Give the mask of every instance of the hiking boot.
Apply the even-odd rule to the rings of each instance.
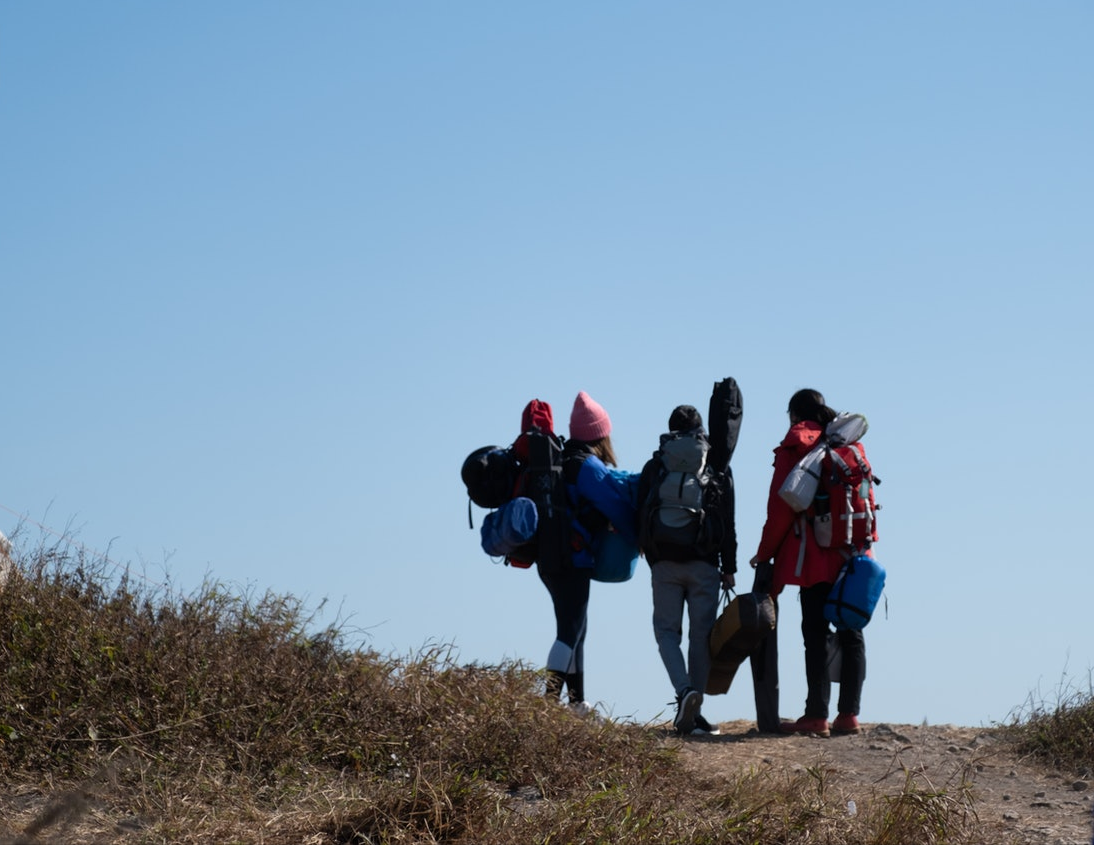
[[[831,732],[837,734],[858,734],[860,731],[860,726],[855,714],[847,713],[839,713],[831,725]]]
[[[804,716],[793,722],[783,722],[780,729],[785,733],[800,733],[813,734],[822,737],[830,737],[829,723],[825,718]]]
[[[701,714],[697,714],[695,717],[692,735],[720,735],[720,731],[717,726],[711,725]]]
[[[677,712],[673,722],[676,732],[685,736],[691,734],[695,727],[695,720],[702,703],[702,695],[698,691],[688,687],[681,692],[677,700]]]

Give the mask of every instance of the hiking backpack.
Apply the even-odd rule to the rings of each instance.
[[[534,539],[506,555],[506,564],[526,569],[535,563],[548,570],[559,570],[569,560],[572,517],[562,473],[562,458],[564,439],[550,431],[532,429],[522,434],[520,440],[526,450],[526,457],[520,467],[515,490],[517,495],[530,500],[534,504],[537,521]]]
[[[476,450],[465,459],[461,472],[469,497],[468,513],[470,527],[474,528],[471,516],[471,503],[492,510],[484,519],[480,530],[482,548],[490,556],[503,558],[506,564],[525,569],[536,563],[549,569],[561,568],[569,557],[571,515],[562,474],[563,437],[553,433],[552,413],[549,404],[533,399],[526,407],[522,420],[523,432],[510,447],[487,446]]]
[[[815,446],[791,470],[778,493],[796,512],[806,511],[818,544],[824,548],[838,548],[850,555],[864,551],[877,541],[876,512],[880,506],[876,504],[874,487],[882,482],[873,472],[860,439],[869,428],[863,415],[841,413],[829,424]]]
[[[822,548],[839,548],[851,553],[867,551],[877,539],[876,520],[877,506],[873,487],[881,481],[874,476],[863,446],[859,441],[845,445],[828,447],[822,464],[818,492],[813,502],[813,530],[818,543]]]
[[[704,558],[719,550],[724,534],[724,525],[720,514],[721,474],[715,472],[706,462],[710,445],[702,428],[661,434],[659,450],[653,455],[656,471],[640,513],[640,545],[651,560]]]

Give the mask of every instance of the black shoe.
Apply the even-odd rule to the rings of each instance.
[[[691,734],[695,727],[695,721],[702,703],[702,694],[690,687],[684,689],[678,697],[677,706],[677,711],[674,721],[674,727],[677,733],[686,736]]]
[[[718,727],[710,724],[701,714],[696,714],[694,721],[694,727],[691,735],[720,735],[720,731]]]

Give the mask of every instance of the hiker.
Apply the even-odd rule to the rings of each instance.
[[[584,647],[593,560],[589,543],[598,532],[610,525],[627,541],[637,545],[636,508],[620,474],[609,471],[618,464],[610,438],[611,422],[608,413],[583,390],[576,397],[569,422],[569,438],[563,449],[562,474],[573,515],[570,559],[557,567],[538,565],[537,570],[552,599],[556,623],[556,639],[547,657],[547,696],[560,699],[563,688],[567,690],[570,705],[582,715],[592,710],[585,702],[584,677]]]
[[[653,607],[652,622],[659,653],[675,693],[674,729],[681,735],[718,733],[700,712],[711,668],[710,637],[718,612],[720,589],[735,586],[735,560],[719,560],[719,540],[725,533],[725,523],[719,523],[717,543],[702,528],[703,521],[722,519],[721,513],[703,513],[718,501],[703,492],[716,482],[707,464],[709,445],[700,412],[691,405],[679,405],[672,412],[668,421],[669,433],[661,437],[662,446],[643,467],[638,488],[642,549],[651,569]],[[685,605],[688,617],[688,645],[686,662],[681,649]],[[676,496],[689,487],[693,492]]]
[[[844,562],[840,548],[823,548],[818,543],[804,511],[798,515],[780,496],[779,491],[791,470],[815,445],[827,426],[837,415],[817,390],[801,389],[791,397],[788,407],[790,427],[782,442],[775,450],[774,469],[767,505],[767,515],[757,553],[749,562],[753,567],[764,566],[773,560],[772,595],[777,596],[786,585],[799,585],[807,685],[807,695],[804,715],[795,721],[782,723],[781,730],[787,733],[809,733],[821,735],[858,733],[861,692],[866,670],[865,645],[861,630],[839,630],[838,637],[842,652],[837,716],[830,726],[828,721],[831,686],[828,663],[829,624],[824,615],[825,602]]]

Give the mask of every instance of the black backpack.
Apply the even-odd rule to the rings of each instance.
[[[563,474],[562,461],[565,439],[553,433],[536,429],[524,433],[521,437],[526,447],[526,458],[521,465],[516,485],[516,495],[530,499],[536,506],[537,526],[534,540],[508,555],[506,562],[512,566],[527,567],[534,562],[546,570],[558,571],[570,562],[573,513],[568,500]]]
[[[472,452],[464,461],[461,476],[469,495],[468,514],[470,527],[474,528],[471,513],[471,503],[491,510],[484,520],[481,532],[484,551],[496,557],[499,538],[509,538],[527,529],[529,513],[528,502],[534,503],[535,531],[530,540],[500,553],[506,564],[526,569],[534,563],[549,570],[559,570],[570,561],[573,518],[562,473],[562,459],[565,440],[551,431],[551,413],[548,404],[535,400],[528,406],[535,409],[530,426],[510,447],[486,446]],[[511,515],[521,522],[519,532],[506,523]],[[511,507],[516,498],[522,498],[521,507]]]

